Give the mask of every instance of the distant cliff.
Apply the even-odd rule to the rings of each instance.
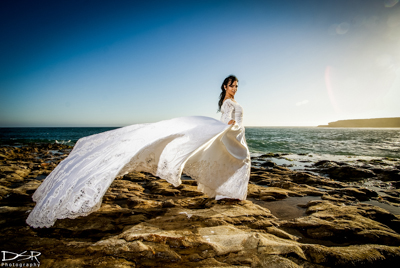
[[[328,125],[320,125],[317,127],[367,127],[388,128],[400,128],[400,117],[397,117],[393,118],[383,118],[365,119],[361,119],[341,120],[337,121],[328,123]]]

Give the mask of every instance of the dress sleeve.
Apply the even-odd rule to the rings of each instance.
[[[221,111],[222,113],[220,121],[226,124],[228,124],[230,120],[234,120],[234,106],[229,99],[225,101],[221,107]]]

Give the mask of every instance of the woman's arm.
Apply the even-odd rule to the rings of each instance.
[[[233,125],[231,124],[235,124],[234,115],[234,106],[230,100],[229,99],[225,101],[224,102],[221,108],[222,115],[221,116],[221,121],[226,124]]]

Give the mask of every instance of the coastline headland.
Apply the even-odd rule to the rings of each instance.
[[[361,127],[370,128],[400,128],[400,117],[395,117],[391,118],[384,118],[362,119],[358,119],[340,120],[333,122],[328,123],[328,125],[320,125],[317,127],[350,127],[363,128]]]

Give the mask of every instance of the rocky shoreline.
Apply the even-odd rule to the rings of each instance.
[[[396,159],[357,160],[346,162],[324,160],[302,163],[302,168],[297,170],[288,164],[278,165],[280,158],[290,163],[286,155],[279,154],[269,154],[252,157],[253,164],[248,192],[248,199],[244,201],[210,199],[197,190],[196,182],[185,176],[181,186],[176,187],[150,174],[133,172],[115,180],[104,197],[101,209],[85,217],[60,220],[51,228],[32,228],[25,223],[28,214],[35,204],[30,198],[41,182],[70,151],[72,147],[58,144],[27,145],[19,148],[8,146],[0,147],[0,222],[1,228],[0,239],[1,251],[20,253],[24,251],[39,251],[40,267],[376,267],[380,265],[397,268],[400,260],[400,160]]]
[[[356,119],[340,120],[333,122],[328,123],[328,125],[320,125],[317,127],[340,127],[361,128],[363,127],[368,128],[399,128],[400,126],[400,118],[398,117],[394,117],[390,118],[380,118],[360,119]]]

